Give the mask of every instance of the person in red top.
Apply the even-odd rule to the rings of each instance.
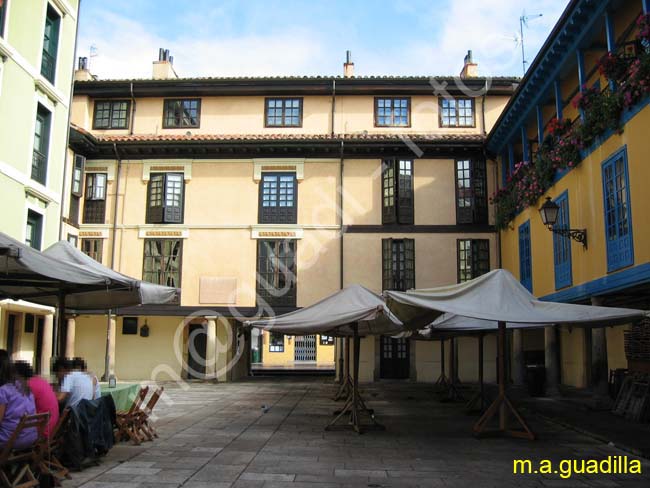
[[[49,436],[50,432],[54,429],[59,419],[59,406],[55,392],[49,382],[39,376],[35,376],[32,367],[26,361],[16,361],[14,364],[16,374],[26,382],[34,397],[36,409],[36,413],[42,413],[49,412],[50,416],[48,425],[45,432],[45,436]]]

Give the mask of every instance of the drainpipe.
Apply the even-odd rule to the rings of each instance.
[[[131,82],[130,85],[130,91],[132,107],[131,109],[130,120],[129,134],[133,136],[134,130],[134,119],[136,108],[136,101],[134,95],[133,86],[133,82]]]
[[[71,120],[71,113],[74,91],[75,76],[74,78],[76,63],[76,51],[78,40],[79,24],[82,0],[79,0],[77,15],[77,21],[76,25],[74,49],[75,56],[72,65],[72,71],[68,109],[64,158],[63,177],[62,179],[59,216],[58,228],[59,240],[64,240],[63,232],[64,204],[64,196],[66,193],[66,188],[67,184],[66,177],[67,171],[69,164],[68,155],[69,135]]]
[[[111,268],[115,269],[116,238],[117,230],[117,220],[118,200],[120,184],[121,169],[122,165],[122,161],[118,151],[116,143],[114,141],[113,147],[117,163],[116,179],[115,188],[113,211],[112,237],[111,250]]]

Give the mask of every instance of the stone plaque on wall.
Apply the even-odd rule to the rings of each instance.
[[[222,304],[233,305],[236,303],[237,283],[237,279],[233,277],[200,277],[199,298],[199,303],[204,304]]]

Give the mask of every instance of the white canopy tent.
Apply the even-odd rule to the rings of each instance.
[[[649,312],[640,310],[579,305],[540,301],[529,292],[507,270],[497,269],[468,282],[435,288],[402,292],[384,291],[389,307],[406,325],[412,327],[430,321],[432,331],[458,332],[498,330],[499,382],[499,395],[474,427],[476,433],[481,433],[489,419],[499,411],[500,415],[499,428],[501,432],[533,439],[534,435],[507,398],[505,390],[505,328],[542,327],[557,324],[571,324],[587,326],[612,325],[630,323],[648,316]],[[511,411],[524,428],[524,432],[506,430],[506,406]]]
[[[349,426],[360,433],[364,427],[382,428],[370,414],[371,425],[362,426],[360,417],[362,413],[373,413],[366,408],[358,392],[359,361],[360,353],[360,337],[370,335],[398,334],[403,331],[403,324],[387,307],[382,297],[359,285],[352,285],[308,307],[276,317],[247,321],[245,325],[261,328],[282,334],[299,335],[324,334],[348,338],[346,348],[346,368],[349,369],[350,349],[349,338],[354,340],[354,359],[352,379],[350,383],[349,371],[346,371],[346,378],[337,397],[341,396],[343,392],[347,393],[347,400],[345,405],[327,427],[327,429],[333,428],[338,421],[348,415],[350,419]]]

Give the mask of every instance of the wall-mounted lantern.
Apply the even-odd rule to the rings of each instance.
[[[546,197],[546,201],[539,210],[543,224],[553,233],[568,237],[582,244],[587,249],[587,233],[586,229],[567,229],[555,227],[558,217],[560,209],[559,205],[552,201],[550,197]]]
[[[144,324],[140,329],[140,336],[143,337],[149,337],[150,330],[146,320],[145,318],[145,322]]]

